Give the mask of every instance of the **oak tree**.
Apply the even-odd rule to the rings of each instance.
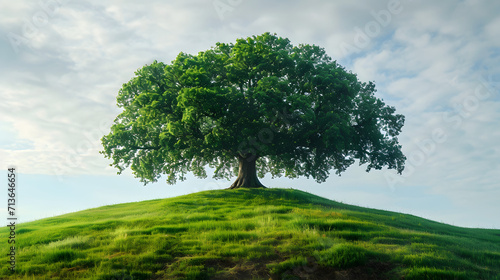
[[[322,47],[304,44],[294,47],[289,40],[270,33],[261,35],[238,40],[234,43],[218,43],[210,49],[194,55],[181,53],[169,64],[156,61],[139,69],[131,80],[123,85],[117,97],[117,105],[124,110],[116,118],[109,134],[102,138],[103,154],[111,160],[120,173],[129,166],[136,177],[145,183],[157,181],[163,174],[167,175],[166,183],[173,184],[178,180],[184,180],[187,173],[191,172],[198,177],[206,177],[206,166],[214,168],[214,178],[229,178],[238,175],[231,188],[250,188],[263,187],[258,178],[269,172],[273,177],[284,176],[294,178],[300,176],[312,177],[319,182],[325,181],[332,169],[339,175],[357,161],[361,165],[366,164],[367,171],[384,167],[403,172],[405,158],[397,138],[404,124],[404,117],[374,95],[376,91],[374,82],[360,82],[357,77],[329,57]]]

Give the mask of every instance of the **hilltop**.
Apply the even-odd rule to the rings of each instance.
[[[462,228],[435,222],[410,215],[353,206],[336,202],[301,191],[290,189],[237,189],[208,191],[172,198],[106,206],[17,225],[16,234],[16,273],[12,275],[8,270],[8,246],[2,246],[0,279],[93,279],[98,280],[127,279],[131,280],[154,279],[410,279],[500,279],[500,230],[474,229]],[[3,227],[0,233],[6,240],[10,229]]]

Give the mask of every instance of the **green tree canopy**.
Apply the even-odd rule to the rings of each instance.
[[[195,176],[206,177],[205,166],[215,169],[214,178],[228,178],[239,175],[231,187],[263,187],[258,178],[269,172],[273,177],[285,176],[293,178],[300,176],[312,177],[319,182],[325,181],[333,169],[338,175],[358,160],[360,165],[367,164],[366,170],[388,168],[403,172],[405,159],[397,138],[404,124],[404,115],[395,114],[395,109],[373,95],[377,91],[373,82],[360,82],[355,74],[348,72],[328,56],[322,48],[312,45],[293,46],[288,39],[267,33],[238,40],[234,44],[218,43],[212,48],[194,55],[181,53],[169,65],[157,61],[138,70],[133,78],[120,89],[116,103],[124,110],[116,118],[110,133],[102,138],[103,154],[114,161],[112,165],[121,171],[130,166],[135,176],[145,183],[157,181],[163,173],[167,175],[167,183],[172,184],[183,179],[190,170]]]

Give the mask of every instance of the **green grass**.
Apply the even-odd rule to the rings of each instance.
[[[462,228],[435,222],[410,215],[346,205],[329,200],[301,191],[289,189],[242,189],[209,191],[173,198],[107,206],[17,225],[16,241],[16,271],[13,275],[8,269],[8,246],[1,246],[0,279],[91,279],[95,280],[190,279],[500,279],[500,230],[474,229]],[[6,241],[10,231],[5,227],[0,230],[0,236]]]

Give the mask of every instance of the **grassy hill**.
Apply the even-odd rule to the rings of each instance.
[[[0,279],[95,279],[103,280],[134,279],[388,279],[500,279],[500,230],[470,229],[451,226],[404,214],[357,207],[339,203],[304,192],[290,189],[241,189],[208,191],[173,198],[107,206],[18,225],[16,241],[17,253],[17,271],[12,275],[8,270],[8,229],[3,227],[0,233],[5,242],[1,247]]]

